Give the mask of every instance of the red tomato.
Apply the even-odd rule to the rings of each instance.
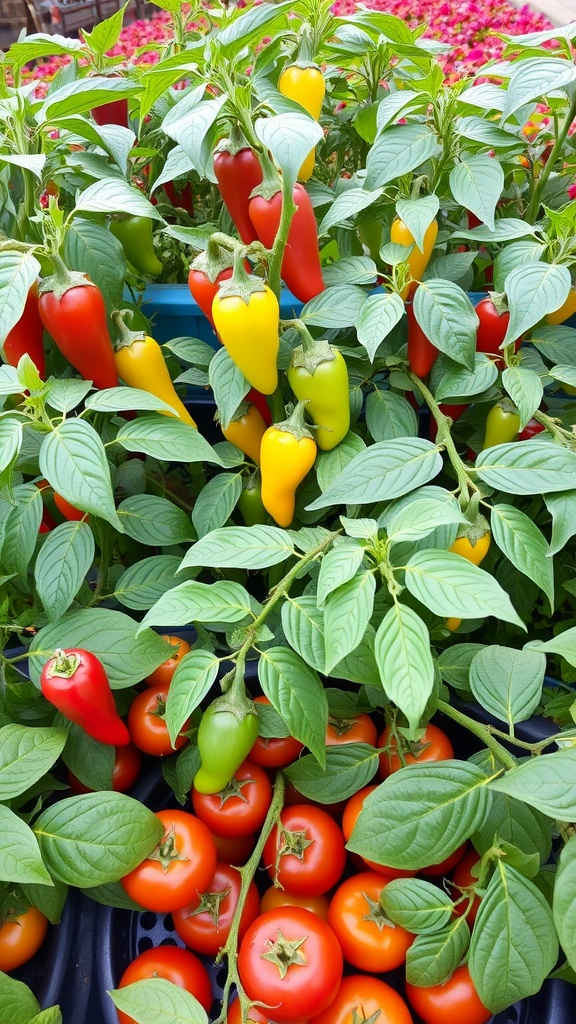
[[[410,1004],[426,1024],[484,1024],[491,1019],[492,1014],[481,1002],[475,989],[467,966],[463,965],[457,968],[451,977],[445,984],[426,988],[406,984],[406,991]]]
[[[328,922],[337,936],[345,959],[354,966],[376,973],[392,970],[405,962],[406,954],[414,939],[414,935],[398,925],[389,924],[380,905],[380,896],[388,881],[383,876],[375,872],[364,872],[352,876],[343,882],[333,895],[328,912]]]
[[[413,753],[407,750],[404,754],[404,762],[408,764],[433,761],[440,761],[453,758],[454,754],[452,745],[446,734],[432,723],[428,723],[423,737],[420,742],[420,749]],[[385,778],[397,771],[404,765],[398,753],[395,739],[391,735],[390,727],[388,725],[378,740],[378,747],[389,747],[388,751],[379,756],[379,774],[381,778]]]
[[[252,834],[263,825],[272,797],[272,788],[268,776],[263,768],[246,759],[236,771],[225,789],[216,794],[203,794],[193,788],[191,794],[192,803],[197,816],[206,823],[213,833],[225,836],[239,836]]]
[[[226,1024],[245,1024],[241,1012],[240,1000],[236,999],[229,1005],[226,1020]],[[265,1014],[256,1007],[252,1007],[248,1012],[248,1016],[247,1020],[248,1024],[275,1024],[266,1013]],[[294,1022],[294,1024],[307,1024],[307,1022]]]
[[[377,739],[377,731],[376,726],[368,714],[363,713],[348,719],[337,718],[330,715],[327,727],[325,742],[327,746],[338,745],[355,742],[364,743],[375,746]]]
[[[264,893],[261,898],[260,905],[260,911],[263,913],[269,910],[276,909],[283,906],[294,906],[306,909],[320,917],[325,921],[328,917],[329,899],[325,895],[311,896],[302,896],[293,894],[286,891],[275,886],[270,886]]]
[[[168,682],[147,689],[137,694],[129,708],[127,720],[130,737],[134,745],[145,753],[156,756],[164,756],[172,753],[183,746],[187,741],[187,737],[183,734],[188,726],[188,721],[184,724],[181,734],[176,738],[175,747],[171,744],[164,716],[167,697],[170,683]]]
[[[471,872],[480,862],[480,856],[475,849],[471,849],[458,863],[452,875],[452,880],[459,888],[466,889],[478,883],[478,878]],[[474,923],[480,904],[481,897],[475,895],[469,910],[469,900],[465,898],[455,906],[454,913],[462,917],[466,912],[467,920],[470,926]],[[462,895],[457,890],[453,890],[451,895],[455,901]]]
[[[45,937],[48,925],[48,919],[35,906],[31,906],[24,913],[10,919],[0,926],[0,971],[8,972],[17,968],[28,961],[39,949]]]
[[[419,874],[425,876],[432,877],[443,876],[449,874],[461,860],[467,849],[467,842],[462,844],[445,859],[437,864],[428,866],[420,869]]]
[[[299,895],[313,896],[325,893],[337,883],[345,867],[346,856],[344,838],[341,830],[327,812],[310,805],[302,804],[283,808],[280,818],[280,828],[275,824],[264,846],[263,861],[272,880],[290,892]]]
[[[266,738],[258,736],[249,754],[250,760],[267,768],[274,768],[283,767],[293,762],[303,749],[303,744],[291,736],[275,738]],[[254,698],[254,703],[270,704],[269,699],[262,695]]]
[[[311,1019],[310,1024],[352,1024],[355,1020],[360,1022],[374,1020],[375,1024],[412,1024],[412,1017],[406,1004],[399,994],[390,986],[384,982],[370,976],[357,974],[344,977],[335,999],[325,1011]]]
[[[115,758],[112,777],[112,790],[116,792],[126,792],[131,789],[139,776],[141,765],[141,755],[137,748],[131,744],[115,748]],[[82,783],[72,772],[68,771],[68,778],[73,796],[93,791]]]
[[[244,865],[249,858],[253,850],[256,843],[256,837],[252,834],[244,836],[234,836],[226,837],[217,835],[212,833],[213,838],[217,851],[218,861],[238,866]]]
[[[273,1009],[273,1019],[281,1024],[309,1017],[312,1012],[322,1012],[335,998],[341,981],[343,968],[342,953],[336,937],[328,924],[309,911],[294,907],[285,907],[269,911],[259,916],[250,926],[241,943],[238,958],[238,969],[241,982],[250,1000],[258,1000]],[[285,955],[287,943],[293,945],[290,959]],[[281,958],[282,963],[274,962],[275,954]]]
[[[212,1005],[213,997],[210,979],[206,969],[197,957],[189,951],[173,945],[160,945],[146,950],[133,960],[126,969],[117,987],[122,988],[135,982],[155,977],[160,977],[184,989],[193,995],[208,1013]],[[136,1024],[135,1019],[117,1009],[119,1024]]]
[[[158,847],[133,870],[121,879],[122,885],[130,897],[146,909],[161,913],[177,910],[191,902],[198,892],[206,891],[216,869],[216,849],[211,835],[206,825],[194,816],[180,809],[169,809],[155,813],[165,828],[165,834]]]
[[[284,806],[301,805],[305,805],[317,807],[327,813],[334,819],[340,819],[346,803],[346,801],[342,801],[332,804],[322,804],[312,799],[305,796],[299,792],[289,779],[286,778],[284,798]]]
[[[349,840],[365,800],[369,793],[376,789],[376,784],[366,786],[350,797],[345,807],[342,822],[342,829],[346,842]],[[354,863],[362,868],[366,866],[379,873],[385,875],[388,879],[414,876],[417,872],[392,868],[363,858],[355,854],[350,855]]]
[[[236,868],[219,861],[212,879],[205,892],[199,892],[187,906],[173,912],[173,919],[176,932],[189,948],[198,953],[215,956],[227,940],[236,908],[241,886],[241,876]],[[241,939],[250,923],[257,917],[260,911],[259,893],[253,880],[249,886],[240,921],[239,938]]]
[[[180,662],[191,649],[190,645],[184,640],[176,636],[162,634],[162,639],[171,644],[175,649],[175,653],[171,656],[143,680],[150,686],[156,686],[170,683]]]

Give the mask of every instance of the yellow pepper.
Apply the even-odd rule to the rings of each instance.
[[[553,325],[558,325],[563,323],[570,317],[576,313],[576,288],[572,288],[563,304],[556,310],[546,316],[547,323]]]
[[[235,445],[258,465],[260,461],[260,449],[262,438],[267,428],[266,423],[261,413],[255,405],[244,402],[238,409],[235,416],[229,423],[226,428],[222,427],[222,433],[229,442]]]
[[[452,545],[449,550],[454,553],[459,555],[478,567],[488,552],[491,541],[491,535],[489,530],[487,530],[475,539],[470,535],[464,535],[457,538]]]
[[[295,491],[314,464],[317,451],[316,443],[304,421],[304,403],[298,403],[292,414],[287,420],[269,427],[263,436],[260,451],[260,465],[262,481],[261,494],[264,507],[280,527],[288,527],[293,520],[295,508]]]
[[[303,107],[315,120],[319,121],[325,93],[325,82],[321,70],[317,65],[310,62],[303,61],[289,65],[282,71],[278,83],[278,88],[281,93]],[[313,148],[301,166],[298,176],[299,180],[306,182],[313,174],[315,159],[315,148]]]
[[[436,220],[432,221],[426,230],[424,237],[422,251],[417,245],[411,232],[403,220],[397,216],[391,225],[390,238],[391,242],[407,247],[413,246],[412,250],[406,259],[409,269],[411,280],[400,292],[402,299],[405,301],[421,280],[432,254],[438,233],[438,224]]]
[[[234,275],[229,281],[222,282],[212,304],[212,315],[216,330],[235,365],[239,368],[251,385],[263,394],[270,395],[275,391],[278,383],[277,358],[279,347],[279,303],[274,293],[260,278],[246,273],[242,257],[235,256]]]
[[[130,331],[123,319],[127,315],[132,316],[132,310],[114,311],[112,318],[118,329],[119,337],[115,345],[114,360],[119,377],[129,386],[146,391],[170,405],[175,411],[157,410],[164,415],[180,419],[196,428],[196,423],[178,396],[169,373],[161,347],[154,339],[142,332]]]

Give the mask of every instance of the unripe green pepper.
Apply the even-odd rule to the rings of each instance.
[[[237,503],[237,507],[243,520],[247,527],[268,523],[268,515],[262,501],[261,490],[261,483],[259,474],[252,474],[245,482],[240,496]]]
[[[490,409],[487,416],[484,440],[482,450],[501,444],[516,440],[520,427],[520,416],[515,406],[508,399],[504,399]]]
[[[246,698],[242,701],[233,702],[231,696],[224,694],[213,702],[204,713],[198,728],[197,741],[202,764],[195,776],[193,784],[198,793],[212,794],[222,791],[230,781],[236,770],[248,755],[258,735],[259,723],[257,712],[252,702]]]
[[[293,350],[291,364],[287,372],[287,379],[297,399],[305,404],[305,409],[316,426],[314,436],[319,449],[326,451],[334,449],[347,434],[350,426],[350,405],[348,372],[344,357],[326,341],[314,341],[302,323],[298,322],[298,328],[302,337],[302,345]]]
[[[120,241],[127,260],[139,274],[149,277],[157,277],[161,274],[163,267],[155,252],[153,244],[152,222],[149,217],[130,215],[110,222],[110,229],[113,235]]]

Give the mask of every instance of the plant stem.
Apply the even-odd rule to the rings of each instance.
[[[513,770],[516,766],[516,762],[514,758],[500,743],[491,733],[488,728],[484,726],[444,701],[438,700],[438,710],[445,714],[453,720],[467,729],[483,741],[483,742],[494,755],[497,760],[508,770]]]
[[[468,504],[471,492],[479,491],[477,487],[469,477],[466,466],[458,453],[449,429],[448,418],[443,414],[431,392],[418,376],[411,371],[408,372],[409,377],[418,388],[425,400],[437,424],[437,443],[444,445],[449,458],[457,477],[460,504],[464,512]]]
[[[528,223],[533,224],[539,211],[542,194],[547,181],[552,171],[561,152],[569,130],[576,117],[576,94],[572,100],[566,117],[556,137],[554,145],[537,184],[535,186],[531,199],[524,216]]]

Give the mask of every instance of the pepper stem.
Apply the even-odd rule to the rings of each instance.
[[[234,268],[232,277],[228,280],[220,283],[217,296],[223,298],[230,296],[239,297],[248,305],[252,294],[266,291],[266,284],[262,279],[247,273],[244,263],[244,248],[240,245],[234,249]]]
[[[199,271],[205,274],[209,281],[213,284],[220,273],[230,267],[233,261],[230,253],[220,245],[215,236],[210,236],[205,250],[198,255],[191,264],[191,269]]]
[[[125,309],[123,310],[114,310],[111,314],[111,318],[118,332],[118,336],[114,343],[114,350],[118,351],[123,348],[129,347],[136,341],[142,341],[145,337],[144,331],[131,331],[125,322],[125,318],[133,319],[134,313],[132,309]]]
[[[313,439],[313,435],[305,419],[305,412],[306,402],[300,400],[296,405],[291,413],[286,420],[274,425],[276,430],[292,433],[298,440],[305,438],[309,438]]]
[[[62,649],[56,649],[51,664],[47,671],[48,678],[56,676],[67,678],[71,678],[79,667],[80,663],[80,656],[76,654],[70,654]]]
[[[60,256],[57,252],[54,252],[49,255],[53,266],[53,273],[42,281],[39,287],[39,294],[43,294],[48,292],[53,293],[59,298],[67,291],[74,287],[81,286],[95,286],[84,273],[69,270]]]

